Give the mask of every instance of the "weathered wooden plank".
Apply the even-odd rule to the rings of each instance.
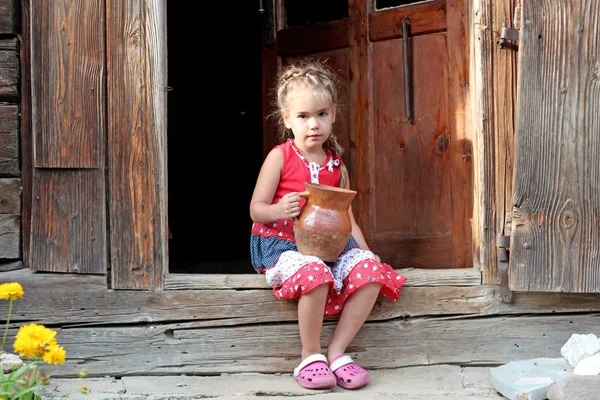
[[[109,155],[108,164],[110,232],[112,287],[116,289],[162,289],[163,277],[167,269],[167,252],[168,234],[167,230],[166,133],[166,90],[167,86],[166,17],[166,2],[159,0],[106,0],[108,70],[112,71],[108,84],[108,141]]]
[[[0,263],[0,272],[3,272],[17,270],[24,268],[22,261],[18,260],[20,261],[4,262]]]
[[[348,0],[349,24],[349,47],[348,51],[349,59],[349,111],[350,119],[348,136],[351,145],[348,151],[353,162],[348,167],[352,189],[358,192],[353,204],[353,211],[357,222],[364,232],[367,237],[371,214],[370,209],[374,199],[374,193],[371,189],[372,174],[374,173],[374,158],[372,152],[372,146],[366,145],[372,140],[370,136],[374,133],[373,111],[374,107],[370,93],[372,84],[371,64],[370,63],[372,47],[368,37],[369,29],[369,16],[373,9],[374,2],[367,0]]]
[[[495,239],[496,235],[510,235],[510,223],[506,217],[512,210],[512,190],[514,147],[514,133],[516,94],[516,64],[518,52],[510,48],[512,44],[507,42],[506,48],[500,48],[496,43],[498,36],[492,32],[500,32],[503,22],[511,28],[516,0],[493,1],[489,0],[474,0],[473,23],[474,38],[472,54],[474,58],[471,88],[473,95],[472,110],[476,127],[474,139],[476,150],[474,154],[475,192],[478,196],[473,215],[473,220],[475,243],[475,266],[486,266],[483,270],[483,284],[498,284],[500,280],[497,265]]]
[[[11,177],[18,177],[20,172],[19,159],[19,105],[0,105],[0,176]]]
[[[234,274],[169,274],[165,279],[165,289],[170,290],[191,290],[214,289],[266,289],[270,287],[266,282],[264,275],[256,274],[232,275]],[[412,269],[397,269],[396,271],[407,278],[405,286],[472,286],[481,284],[481,273],[479,269],[472,268],[468,268],[433,270]]]
[[[494,165],[488,164],[493,170],[494,197],[491,203],[495,208],[488,221],[494,223],[493,230],[497,235],[511,236],[510,221],[508,216],[512,211],[514,147],[514,131],[515,125],[517,82],[517,62],[519,53],[517,43],[507,42],[504,49],[494,43],[488,44],[489,57],[493,60],[493,74],[490,78],[492,86],[485,89],[487,98],[492,100],[493,109],[488,118],[492,119],[494,148],[493,153]],[[513,24],[515,6],[522,0],[511,0],[491,1],[491,32],[500,32],[504,23],[509,27],[519,28]],[[500,276],[496,263],[490,263],[486,272],[486,284],[500,284]],[[489,39],[497,41],[499,37],[495,34]]]
[[[19,15],[18,10],[18,4],[17,0],[0,0],[0,34],[17,34],[16,30],[18,23],[18,19]]]
[[[19,94],[18,88],[20,72],[19,74],[18,41],[14,38],[0,40],[0,101],[13,102],[19,100]]]
[[[16,259],[20,258],[20,221],[21,219],[20,214],[0,214],[0,259]]]
[[[105,78],[105,41],[104,0],[90,0],[83,2],[43,2],[31,7],[31,81],[32,122],[34,147],[34,166],[56,168],[103,167],[105,162]]]
[[[14,178],[6,178],[4,179],[0,178],[0,214],[20,214],[21,208],[21,183],[20,179]]]
[[[21,223],[22,235],[22,260],[25,266],[29,267],[29,256],[30,246],[32,190],[33,148],[31,113],[30,107],[25,107],[21,109],[21,126],[20,130],[21,156],[21,181],[30,183],[23,185],[22,198],[22,219]],[[31,83],[30,79],[21,79],[21,100],[22,104],[31,104]],[[21,50],[21,66],[23,71],[31,71],[31,59],[30,54],[31,46],[24,46]],[[31,2],[37,0],[20,0],[22,16],[22,21],[30,21]],[[22,33],[22,43],[30,43],[30,29],[25,29]]]
[[[86,368],[91,376],[118,376],[152,374],[209,374],[250,372],[273,373],[289,373],[297,366],[301,349],[297,325],[293,322],[224,328],[190,329],[180,324],[163,325],[151,324],[139,327],[114,327],[64,328],[58,333],[57,342],[65,346],[67,353],[67,363],[52,368],[53,377],[75,376],[82,368]],[[483,365],[499,365],[515,360],[542,357],[560,358],[560,349],[573,333],[593,332],[597,329],[600,319],[599,314],[574,315],[468,318],[436,318],[401,320],[365,324],[349,347],[347,352],[364,367],[370,369],[393,368],[421,365],[450,364],[466,366]],[[326,322],[323,329],[322,346],[326,346],[336,325]],[[8,344],[16,331],[11,329]]]
[[[352,209],[358,225],[363,229],[363,233],[368,226],[369,218],[368,205],[371,200],[372,196],[369,192],[369,181],[368,172],[372,166],[373,162],[366,153],[369,146],[357,145],[359,143],[368,143],[368,137],[373,131],[373,122],[369,92],[371,84],[371,75],[369,62],[371,53],[371,45],[368,38],[369,30],[368,17],[373,8],[373,2],[366,0],[348,0],[348,7],[348,85],[349,113],[348,140],[350,145],[345,154],[353,161],[347,165],[350,178],[350,187],[359,193],[353,202]]]
[[[0,259],[15,259],[20,258],[20,247],[21,229],[20,225],[21,217],[21,198],[20,196],[21,192],[20,179],[14,178],[0,178]]]
[[[453,211],[451,220],[452,232],[452,264],[454,268],[468,268],[473,266],[472,253],[472,229],[471,218],[473,213],[472,158],[472,128],[470,123],[469,104],[469,40],[468,36],[469,32],[466,15],[468,15],[468,0],[449,0],[446,5],[447,9],[448,83],[448,120],[450,136],[450,153],[449,166],[451,170],[452,190],[451,202]]]
[[[40,271],[105,274],[107,269],[106,209],[105,204],[104,171],[99,169],[34,169],[32,217],[31,258],[29,266],[33,271]]]
[[[447,27],[446,10],[446,0],[435,0],[416,5],[412,5],[409,7],[399,7],[387,9],[369,14],[369,40],[376,41],[402,37],[402,21],[404,17],[409,17],[411,26],[411,36],[439,32],[445,31]]]
[[[517,112],[515,136],[515,166],[513,224],[510,253],[509,282],[512,290],[572,292],[600,292],[600,224],[600,187],[598,183],[600,176],[600,136],[597,131],[600,126],[600,71],[598,61],[600,57],[600,2],[573,0],[554,2],[535,0],[523,2],[523,24],[519,39],[519,66]]]
[[[57,326],[72,325],[132,324],[151,322],[179,322],[189,327],[231,326],[248,324],[293,321],[297,320],[296,301],[279,301],[269,288],[243,290],[219,289],[209,290],[135,291],[107,290],[106,276],[50,274],[33,273],[29,270],[2,273],[2,281],[19,281],[23,286],[25,294],[15,307],[16,312],[12,319],[14,323],[29,321]],[[595,312],[600,311],[600,294],[515,293],[512,304],[501,303],[498,286],[478,286],[456,287],[434,286],[430,287],[404,287],[397,304],[381,297],[368,319],[374,321],[384,321],[396,318],[443,315],[466,315],[477,316],[505,314]],[[0,303],[0,315],[7,310],[7,303]]]
[[[471,94],[471,112],[473,116],[473,188],[475,195],[472,224],[473,228],[473,266],[482,269],[483,284],[494,284],[499,282],[497,276],[496,237],[497,233],[495,229],[497,216],[495,208],[496,190],[504,190],[495,186],[494,128],[493,87],[493,49],[495,45],[492,27],[492,0],[473,0],[471,13],[473,38],[472,65],[470,80]]]

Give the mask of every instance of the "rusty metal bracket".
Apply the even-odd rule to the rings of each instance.
[[[506,27],[506,23],[503,21],[500,36],[497,41],[498,46],[502,49],[507,48],[512,48],[517,49],[516,45],[510,46],[505,42],[509,41],[516,42],[519,40],[519,30],[514,28],[510,28]]]
[[[519,1],[515,8],[513,23],[513,28],[509,28],[506,26],[506,22],[503,22],[501,28],[500,35],[497,41],[498,46],[502,49],[510,48],[508,49],[518,50],[518,46],[515,42],[518,42],[519,38],[519,30],[521,26],[522,22],[522,18],[521,5]],[[509,44],[507,41],[513,42]]]
[[[507,303],[511,303],[513,294],[508,285],[508,274],[509,258],[510,236],[498,235],[496,239],[496,245],[498,249],[497,255],[498,261],[498,270],[501,274],[500,291],[502,302]]]

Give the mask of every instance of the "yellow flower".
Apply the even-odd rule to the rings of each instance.
[[[34,324],[29,324],[20,327],[19,331],[16,336],[14,344],[14,348],[16,352],[19,352],[20,356],[36,357],[44,355],[46,346],[56,345],[56,339],[55,341],[56,332],[42,325]]]
[[[66,352],[64,348],[56,344],[47,346],[43,359],[43,360],[49,364],[64,364],[66,357]]]
[[[15,282],[5,283],[0,285],[0,299],[5,300],[15,300],[23,296],[24,292],[22,287],[19,283]]]

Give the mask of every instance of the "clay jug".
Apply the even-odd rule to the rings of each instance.
[[[337,259],[349,240],[351,233],[351,221],[349,213],[350,204],[357,192],[337,187],[305,182],[306,191],[298,194],[308,200],[294,222],[293,228],[297,247],[299,252],[305,255],[310,255],[318,257],[324,261],[333,262]]]

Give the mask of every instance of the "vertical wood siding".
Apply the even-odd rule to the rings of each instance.
[[[97,169],[34,169],[33,177],[36,184],[33,189],[33,207],[31,236],[32,256],[30,268],[36,270],[56,272],[105,274],[107,264],[106,233],[106,208],[104,171]]]
[[[111,266],[112,287],[118,289],[162,289],[163,275],[167,268],[166,129],[166,49],[165,2],[161,0],[107,0],[107,68],[110,72],[107,83],[108,107],[108,153]]]
[[[512,190],[514,147],[514,130],[516,97],[517,47],[511,45],[501,50],[497,44],[500,30],[503,22],[509,27],[513,27],[514,9],[519,0],[473,0],[470,17],[472,47],[470,57],[473,64],[470,84],[471,100],[470,108],[473,134],[474,198],[473,225],[473,248],[474,266],[481,268],[483,284],[500,284],[500,277],[498,273],[496,239],[497,235],[510,235],[510,222],[507,215],[512,211]]]
[[[448,93],[448,121],[451,134],[450,141],[450,148],[455,150],[451,152],[449,162],[451,173],[452,196],[451,206],[453,210],[452,215],[452,264],[454,268],[473,267],[472,246],[472,232],[474,228],[471,221],[473,213],[473,166],[472,159],[473,139],[469,108],[469,43],[468,20],[465,16],[469,10],[469,0],[447,0],[448,84],[450,89]]]
[[[521,30],[519,49],[520,55],[517,108],[517,127],[515,135],[515,176],[513,222],[509,271],[511,290],[573,292],[600,292],[600,163],[600,134],[600,2],[587,0],[572,0],[557,2],[533,0],[523,3],[523,26]]]
[[[104,145],[105,139],[104,116],[104,0],[87,0],[85,1],[43,2],[31,7],[32,81],[32,96],[34,151],[34,166],[52,168],[78,168],[103,167],[105,160]]]
[[[33,162],[31,176],[32,183],[30,257],[28,266],[35,271],[105,274],[107,269],[105,166],[105,59],[104,22],[105,8],[103,0],[26,3],[31,34],[30,41],[31,89],[31,121]]]

